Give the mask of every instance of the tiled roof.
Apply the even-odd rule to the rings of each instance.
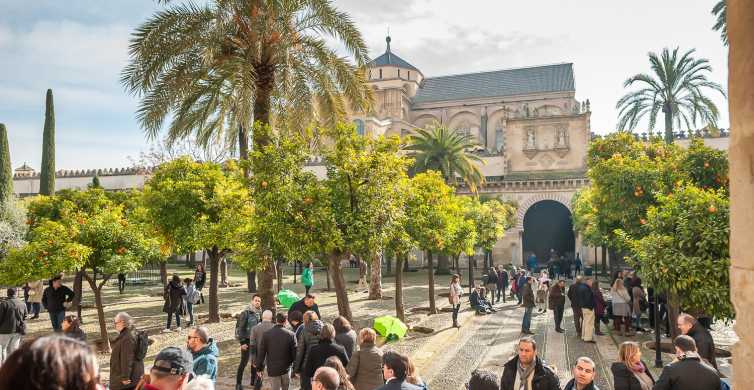
[[[412,65],[395,54],[391,52],[390,47],[390,39],[389,35],[386,39],[387,45],[386,52],[384,53],[367,64],[368,67],[377,67],[382,66],[391,65],[414,70],[419,71],[417,68]]]
[[[569,63],[560,64],[465,74],[437,77],[425,78],[422,86],[418,91],[412,102],[419,103],[453,100],[500,97],[548,92],[575,91],[573,71],[573,65]]]

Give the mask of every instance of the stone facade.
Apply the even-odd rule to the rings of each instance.
[[[730,145],[731,237],[730,245],[731,249],[730,286],[731,296],[736,312],[735,330],[740,339],[733,351],[734,389],[754,389],[754,373],[751,369],[754,358],[754,259],[754,242],[751,238],[754,231],[754,91],[754,42],[751,38],[754,33],[754,2],[743,0],[727,0],[728,34],[730,47],[728,63],[729,71],[729,107],[732,132]]]
[[[392,135],[407,137],[416,129],[438,123],[472,136],[479,145],[477,152],[485,162],[481,168],[488,182],[480,192],[519,204],[517,223],[495,247],[491,256],[496,264],[520,263],[524,257],[522,246],[523,220],[529,207],[541,200],[552,200],[560,203],[570,210],[570,201],[577,190],[587,184],[585,159],[590,133],[590,110],[588,101],[580,102],[575,99],[572,64],[561,64],[439,77],[425,77],[421,71],[391,52],[389,37],[387,51],[370,64],[369,81],[374,91],[375,105],[370,113],[354,113],[352,119],[361,133],[369,136]],[[580,246],[577,238],[576,250],[587,263],[593,262],[593,250]],[[459,192],[464,193],[467,189],[460,187]]]

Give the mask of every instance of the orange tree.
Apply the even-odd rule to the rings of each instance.
[[[704,256],[688,253],[683,256],[719,260],[713,269],[721,278],[698,278],[696,272],[703,269],[689,270],[683,275],[656,271],[664,269],[669,258],[659,258],[670,255],[670,249],[655,255],[646,250],[648,245],[658,245],[658,237],[664,237],[662,242],[680,247],[691,237],[700,234],[713,234],[711,230],[697,230],[702,226],[692,221],[706,219],[709,215],[680,215],[672,211],[679,201],[689,207],[690,197],[703,198],[710,202],[714,210],[727,208],[718,204],[728,199],[727,159],[724,153],[707,148],[700,140],[693,140],[688,150],[654,140],[645,143],[635,140],[632,134],[618,133],[591,142],[588,157],[590,187],[579,192],[573,200],[575,228],[591,243],[607,246],[620,252],[631,265],[635,267],[650,284],[667,293],[671,308],[671,315],[675,316],[680,308],[727,318],[729,311],[713,306],[707,306],[684,292],[685,286],[700,282],[706,284],[697,286],[700,290],[715,289],[727,291],[727,284],[719,282],[727,280],[728,271],[725,262],[729,256],[709,246]],[[657,222],[660,216],[686,226],[678,227],[687,230],[682,234],[667,229],[671,224]],[[727,231],[717,229],[713,240],[728,240]],[[703,263],[686,262],[686,266],[702,267]],[[698,208],[689,208],[689,212],[708,212]],[[711,192],[704,196],[703,191]]]
[[[453,196],[453,189],[447,185],[441,174],[436,171],[428,171],[416,175],[411,180],[410,189],[407,200],[407,213],[406,230],[416,244],[426,254],[428,269],[429,304],[430,314],[437,314],[435,298],[434,262],[433,255],[447,250],[449,244],[455,235],[459,221],[454,219],[450,209]]]
[[[115,202],[102,189],[92,188],[85,191],[62,191],[53,196],[39,196],[29,203],[29,244],[11,253],[2,266],[7,269],[2,274],[15,284],[30,280],[46,278],[61,272],[81,272],[93,291],[98,316],[102,346],[105,351],[110,350],[101,289],[114,274],[136,270],[145,262],[160,257],[160,242],[152,236],[145,222],[144,213],[138,201],[140,194],[134,193],[118,196],[123,203]]]
[[[233,162],[227,163],[225,167],[209,162],[199,163],[184,157],[164,164],[157,168],[144,188],[144,203],[148,217],[166,244],[166,249],[171,250],[175,253],[185,253],[199,249],[206,250],[210,261],[209,322],[219,322],[218,284],[220,261],[239,245],[238,238],[241,232],[251,228],[253,207],[247,188],[242,179],[242,173]]]

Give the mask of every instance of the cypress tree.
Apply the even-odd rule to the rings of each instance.
[[[40,180],[40,194],[45,195],[53,195],[55,191],[55,123],[52,89],[48,89],[46,95],[46,107],[44,127],[43,140],[42,162]]]
[[[8,200],[13,196],[13,178],[10,158],[8,138],[6,128],[4,124],[0,123],[0,203],[3,203]]]
[[[97,174],[94,175],[91,185],[92,188],[102,188],[100,182],[100,180]]]

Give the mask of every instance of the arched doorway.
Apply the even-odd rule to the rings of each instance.
[[[531,252],[535,253],[540,263],[544,264],[549,258],[550,249],[555,249],[558,255],[574,256],[575,248],[575,239],[571,214],[568,208],[560,202],[552,200],[542,200],[531,205],[527,210],[523,219],[523,233],[522,244],[524,265]]]

